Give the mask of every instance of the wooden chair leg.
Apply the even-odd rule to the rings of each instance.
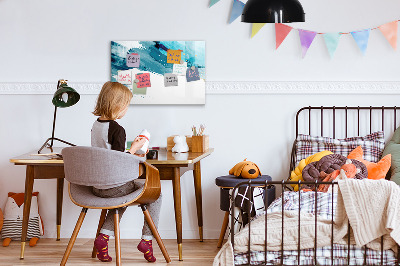
[[[103,209],[100,216],[98,227],[96,235],[96,236],[95,240],[97,238],[103,225],[105,221],[105,218],[107,213],[107,209]],[[93,244],[92,257],[92,258],[96,258],[97,252],[97,251],[94,245]]]
[[[171,261],[171,260],[167,251],[164,245],[156,227],[152,219],[150,214],[145,205],[140,205],[144,214],[145,219],[151,230],[153,235],[155,238],[164,257],[167,263],[170,263]]]
[[[120,235],[119,218],[119,214],[118,209],[115,209],[114,220],[114,225],[115,243],[116,261],[116,265],[119,266],[121,265],[121,254],[120,239]]]
[[[224,238],[228,224],[229,220],[229,211],[226,211],[225,214],[221,229],[219,240],[217,246],[217,248],[221,248],[223,240],[224,240]]]
[[[87,212],[87,208],[82,208],[82,210],[77,222],[74,230],[71,237],[65,252],[61,262],[60,265],[63,266],[65,265],[71,252],[73,246],[78,234],[84,219]]]

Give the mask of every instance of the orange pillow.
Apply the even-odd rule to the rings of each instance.
[[[361,146],[356,147],[353,151],[346,157],[350,159],[355,159],[365,164],[367,168],[368,172],[368,179],[372,179],[376,180],[385,178],[387,173],[388,172],[391,165],[391,154],[388,154],[382,158],[379,162],[375,163],[367,161],[363,159],[363,151]]]

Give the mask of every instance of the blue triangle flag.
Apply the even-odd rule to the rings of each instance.
[[[361,51],[363,55],[365,54],[368,44],[369,37],[370,33],[370,29],[365,29],[367,30],[357,31],[351,32],[352,35],[357,44]]]
[[[211,7],[215,4],[221,0],[210,0],[209,7]]]
[[[233,0],[233,4],[231,14],[229,21],[229,23],[231,23],[239,17],[242,13],[243,9],[245,5],[244,3],[238,0]]]
[[[326,33],[324,34],[323,35],[324,39],[329,53],[331,57],[332,58],[337,48],[341,34],[339,33]]]

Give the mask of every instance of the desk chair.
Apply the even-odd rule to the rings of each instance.
[[[81,207],[82,210],[71,237],[60,265],[65,265],[69,256],[88,209],[102,209],[96,237],[97,237],[102,226],[108,209],[117,209],[114,218],[116,265],[121,265],[120,233],[118,208],[130,205],[139,205],[142,209],[146,221],[149,225],[167,263],[171,261],[153,221],[145,205],[154,202],[159,197],[161,190],[160,178],[158,170],[154,167],[144,162],[140,164],[145,180],[142,180],[145,184],[143,188],[125,196],[114,198],[103,198],[95,196],[92,192],[92,186],[117,185],[131,180],[132,176],[140,176],[137,166],[138,162],[143,161],[136,156],[118,151],[108,150],[103,148],[87,147],[76,147],[63,148],[62,153],[64,164],[65,179],[69,181],[69,196],[73,203]],[[92,258],[96,256],[96,251],[94,248]]]

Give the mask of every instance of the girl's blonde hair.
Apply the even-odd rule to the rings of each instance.
[[[127,104],[129,104],[133,96],[131,91],[125,86],[118,82],[113,82],[109,81],[104,84],[98,96],[95,108],[93,114],[96,116],[102,116],[108,119],[113,120],[117,119],[120,112],[125,108]]]

